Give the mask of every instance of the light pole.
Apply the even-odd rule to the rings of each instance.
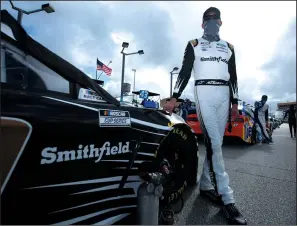
[[[174,73],[174,71],[177,71],[179,68],[178,67],[174,67],[172,71],[170,73],[171,77],[170,75],[170,96],[169,97],[173,96],[172,95],[172,89],[173,75],[174,74],[179,74],[177,72]]]
[[[135,81],[136,69],[132,69],[132,70],[134,73],[134,80],[133,87],[133,91],[135,91]],[[133,101],[135,98],[135,94],[133,94]]]
[[[142,50],[140,50],[136,52],[129,53],[125,53],[123,52],[125,48],[128,48],[129,44],[130,43],[124,42],[122,44],[122,48],[123,48],[121,52],[122,56],[123,54],[122,65],[122,70],[121,87],[121,96],[120,100],[122,103],[123,99],[123,92],[124,94],[123,89],[124,79],[125,63],[125,57],[129,55],[139,54],[140,55],[144,54],[144,51]]]
[[[40,9],[33,10],[29,11],[24,10],[14,6],[11,0],[8,1],[10,2],[12,9],[13,9],[18,11],[18,15],[17,20],[20,25],[21,23],[23,14],[29,15],[30,14],[42,11],[45,11],[47,13],[51,13],[55,12],[54,8],[48,3],[42,5]]]

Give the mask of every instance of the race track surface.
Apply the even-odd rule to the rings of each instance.
[[[245,216],[249,225],[256,225],[263,224],[276,225],[283,224],[296,225],[296,139],[290,138],[288,124],[283,124],[281,127],[276,129],[273,134],[274,144],[270,145],[265,144],[252,146],[240,144],[237,142],[224,142],[223,149],[226,168],[230,178],[230,185],[234,191],[236,202],[239,208]],[[205,225],[209,224],[216,225],[220,225],[227,224],[219,207],[214,206],[207,200],[199,196],[199,190],[197,186],[185,194],[185,205],[181,213],[176,215],[176,224],[182,225],[186,224],[197,225]],[[201,141],[199,143],[200,161],[204,161],[205,151],[205,147]],[[199,167],[199,172],[201,172],[201,167]]]

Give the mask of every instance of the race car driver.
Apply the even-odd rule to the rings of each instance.
[[[265,140],[268,144],[273,143],[272,139],[269,136],[266,129],[268,126],[268,108],[269,108],[266,102],[267,102],[268,98],[267,95],[263,95],[261,99],[261,101],[257,101],[255,102],[255,106],[254,113],[255,121],[259,126],[261,130],[263,136]]]
[[[292,129],[293,127],[294,134],[294,138],[296,138],[296,110],[294,106],[295,105],[290,105],[289,110],[286,111],[284,116],[284,120],[288,115],[289,128],[291,136],[292,139],[293,137]]]
[[[246,225],[247,221],[236,207],[233,195],[233,191],[229,186],[229,177],[226,172],[222,152],[222,142],[229,113],[231,99],[232,105],[231,113],[233,119],[238,118],[238,90],[236,69],[234,47],[229,43],[221,39],[219,35],[219,30],[222,24],[220,16],[220,12],[216,7],[211,7],[204,12],[202,26],[204,33],[202,37],[188,42],[185,51],[182,67],[177,79],[173,94],[170,100],[164,105],[164,109],[171,113],[177,100],[181,95],[191,76],[192,69],[194,70],[195,86],[195,99],[198,118],[205,138],[206,150],[207,153],[200,182],[200,194],[206,196],[217,203],[223,203],[226,216],[229,224]]]

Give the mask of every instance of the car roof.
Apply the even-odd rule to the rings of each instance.
[[[106,101],[109,103],[114,104],[119,106],[120,102],[117,100],[99,85],[83,72],[71,64],[36,41],[31,37],[27,33],[23,27],[9,14],[7,10],[1,10],[1,22],[7,25],[12,31],[15,40],[3,32],[1,30],[1,39],[2,39],[10,43],[26,53],[31,55],[45,65],[66,79],[73,82],[80,84],[80,85],[91,89],[99,95]]]

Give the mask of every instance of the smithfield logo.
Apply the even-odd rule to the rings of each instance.
[[[77,160],[86,159],[90,159],[95,158],[95,163],[101,161],[103,156],[117,155],[120,154],[128,153],[130,152],[129,147],[129,142],[126,142],[126,145],[121,142],[120,142],[115,146],[111,146],[111,143],[107,141],[103,144],[101,148],[96,148],[94,144],[84,146],[79,144],[78,149],[74,150],[65,150],[67,151],[58,150],[58,147],[47,147],[42,150],[41,154],[42,158],[40,164],[52,164],[55,162],[61,162]]]
[[[222,58],[223,57],[201,57],[200,60],[201,62],[210,61],[217,61],[219,64],[219,62],[223,62],[227,64],[228,64],[228,61],[227,60]]]

